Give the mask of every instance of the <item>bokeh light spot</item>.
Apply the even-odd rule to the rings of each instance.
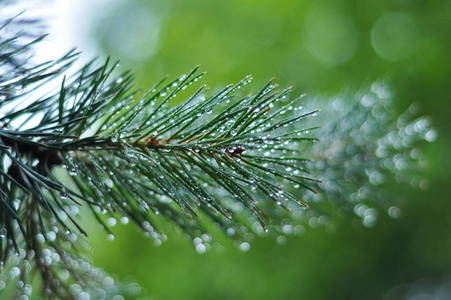
[[[416,49],[418,37],[417,24],[411,16],[405,13],[399,12],[389,12],[381,16],[374,24],[371,31],[371,42],[374,49],[379,56],[384,59],[390,61],[397,61],[410,57]]]
[[[107,19],[107,22],[100,24],[101,30],[105,32],[106,37],[105,42],[107,47],[115,52],[118,57],[136,60],[141,60],[151,57],[157,53],[161,45],[160,38],[160,33],[161,29],[160,22],[160,18],[156,16],[149,10],[145,9],[139,5],[134,4],[124,10],[119,6],[110,13],[114,16]]]
[[[306,19],[306,36],[305,43],[310,52],[320,61],[328,64],[335,65],[348,61],[355,53],[358,43],[358,32],[354,23],[346,14],[332,8],[320,6],[314,6],[308,13]]]

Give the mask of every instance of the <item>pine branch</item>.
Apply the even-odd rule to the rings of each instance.
[[[307,150],[307,155],[313,159],[308,166],[320,179],[327,180],[327,184],[319,184],[318,188],[322,193],[318,195],[306,194],[304,200],[317,203],[315,217],[323,215],[329,216],[335,212],[350,219],[357,217],[365,227],[374,227],[380,215],[385,213],[394,218],[400,218],[404,206],[408,203],[400,191],[412,188],[426,190],[429,186],[426,178],[428,164],[421,150],[426,142],[434,142],[438,135],[433,127],[431,118],[418,115],[417,105],[413,104],[405,111],[400,114],[396,111],[394,91],[381,81],[376,81],[369,86],[365,85],[355,93],[346,92],[323,108],[319,122],[327,124],[315,133],[321,137],[321,142],[315,144]],[[327,212],[319,210],[320,206],[327,210],[328,202],[334,209]],[[397,185],[395,190],[393,184]]]
[[[72,88],[63,87],[59,94],[35,101],[27,107],[7,113],[0,120],[4,124],[0,134],[5,155],[11,159],[12,163],[7,175],[13,179],[16,187],[30,191],[43,209],[48,209],[51,204],[46,197],[41,196],[41,190],[45,188],[55,197],[67,197],[75,202],[83,201],[93,204],[104,205],[95,201],[91,186],[95,187],[106,200],[106,206],[121,211],[127,216],[134,216],[140,208],[156,210],[155,204],[161,196],[169,197],[178,204],[182,212],[195,215],[196,206],[208,215],[219,213],[230,219],[223,200],[218,198],[211,190],[219,187],[228,191],[231,197],[241,202],[252,211],[264,227],[265,214],[258,209],[254,196],[246,191],[256,185],[258,192],[277,203],[286,200],[296,201],[303,206],[307,206],[294,196],[271,183],[271,177],[280,177],[288,181],[308,187],[305,182],[316,179],[272,168],[265,167],[262,163],[272,155],[279,157],[281,165],[292,164],[296,153],[295,149],[287,149],[284,145],[313,139],[288,135],[284,127],[284,137],[278,137],[281,128],[300,121],[311,113],[297,115],[297,108],[278,109],[273,114],[269,114],[272,106],[286,96],[287,90],[270,94],[276,87],[270,83],[255,95],[237,98],[230,94],[248,82],[248,78],[235,86],[230,86],[210,98],[201,97],[202,86],[187,102],[173,108],[166,103],[180,91],[199,79],[202,74],[196,75],[197,68],[190,73],[175,80],[158,90],[150,91],[136,101],[129,92],[131,77],[126,73],[118,80],[107,81],[114,68],[108,69],[108,60],[105,65],[91,72],[87,69],[81,70],[69,84]],[[45,111],[45,115],[38,125],[24,130],[10,129],[8,124],[20,115],[34,110],[40,112]],[[51,168],[58,165],[68,166],[72,173],[77,173],[75,180],[79,189],[85,192],[85,197],[76,191],[68,189],[65,184],[53,177]],[[212,182],[211,187],[205,190],[198,182]],[[122,205],[131,198],[136,199],[136,203]],[[148,190],[155,192],[148,196]],[[284,154],[290,150],[292,155]],[[153,104],[160,98],[158,105]]]
[[[203,76],[197,67],[187,74],[169,82],[163,80],[144,94],[132,89],[133,77],[129,71],[115,77],[118,63],[111,64],[109,58],[99,66],[94,60],[72,75],[69,68],[78,55],[73,50],[59,60],[28,66],[24,62],[18,63],[21,54],[43,38],[39,37],[19,50],[15,47],[0,56],[0,62],[11,65],[11,57],[16,57],[14,68],[0,74],[0,89],[3,100],[0,104],[0,215],[0,262],[9,263],[12,252],[16,252],[24,262],[33,257],[35,262],[23,270],[38,268],[43,284],[43,293],[51,297],[77,297],[81,291],[73,291],[73,281],[85,283],[85,288],[94,288],[102,281],[73,266],[73,248],[86,233],[80,221],[79,206],[88,206],[97,219],[113,237],[102,215],[107,213],[113,216],[119,214],[136,223],[145,232],[156,239],[163,236],[156,224],[156,215],[161,215],[194,238],[207,232],[199,218],[218,224],[227,235],[234,224],[241,227],[244,206],[253,217],[243,223],[249,226],[257,219],[262,230],[267,230],[267,223],[278,216],[272,212],[278,207],[287,208],[288,202],[307,208],[300,195],[294,195],[283,188],[289,182],[316,193],[309,183],[319,181],[309,176],[304,160],[299,159],[298,143],[314,141],[301,128],[303,120],[317,111],[305,112],[298,108],[300,99],[288,100],[290,89],[278,91],[272,80],[254,95],[240,96],[235,94],[252,80],[249,76],[237,84],[228,86],[212,96],[207,96],[205,85],[199,88],[180,104],[172,104],[174,97],[187,94],[184,90],[193,85]],[[61,83],[52,92],[42,91],[56,81]],[[2,40],[0,48],[4,49],[15,40]],[[69,278],[61,278],[61,271],[71,274]],[[236,239],[244,239],[237,229]],[[32,252],[20,254],[25,248]],[[262,207],[272,207],[267,213]]]

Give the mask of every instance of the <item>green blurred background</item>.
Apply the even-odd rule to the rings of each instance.
[[[330,0],[314,1],[224,0],[158,1],[100,1],[89,22],[88,35],[83,37],[114,58],[121,58],[121,67],[135,70],[138,87],[149,87],[166,75],[179,76],[199,64],[209,73],[202,81],[214,90],[239,80],[250,73],[254,75],[253,87],[258,87],[272,77],[283,86],[294,86],[294,94],[321,95],[325,102],[345,89],[357,91],[363,84],[383,78],[390,78],[396,97],[395,109],[401,113],[413,102],[419,103],[419,115],[430,115],[438,135],[437,141],[423,146],[429,165],[424,175],[431,183],[427,192],[403,186],[391,187],[404,195],[407,203],[399,220],[381,214],[375,227],[354,226],[350,219],[338,219],[333,233],[321,228],[308,228],[302,236],[289,236],[286,244],[281,245],[271,238],[256,238],[248,252],[241,252],[227,239],[220,240],[225,247],[199,255],[192,245],[168,227],[168,241],[157,247],[132,225],[115,225],[115,241],[108,241],[105,233],[93,225],[90,231],[94,262],[122,278],[135,278],[152,299],[451,299],[451,205],[449,193],[451,161],[449,152],[451,141],[451,1],[401,0]]]

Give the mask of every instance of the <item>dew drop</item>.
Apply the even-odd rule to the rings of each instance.
[[[431,142],[432,142],[436,141],[437,137],[437,132],[434,130],[432,129],[428,131],[425,136],[426,141]]]
[[[293,230],[292,226],[287,224],[288,225],[284,225],[282,228],[282,231],[286,234],[290,234],[294,231]]]
[[[60,196],[62,200],[66,200],[68,198],[68,194],[66,192],[62,192],[61,191]]]
[[[200,254],[201,254],[205,253],[206,249],[206,248],[204,244],[200,244],[196,246],[196,251]]]
[[[43,235],[39,233],[40,234],[37,234],[35,238],[37,242],[38,241],[40,243],[44,243],[45,241],[45,239]]]
[[[112,217],[113,218],[109,218],[107,222],[109,226],[115,226],[117,222],[117,221],[116,219]]]
[[[277,239],[277,243],[280,245],[285,245],[287,241],[287,240],[285,236],[279,236]]]
[[[235,230],[232,228],[228,228],[227,231],[227,235],[232,236],[236,235],[235,234]]]
[[[295,225],[294,231],[295,235],[300,236],[304,235],[306,231],[306,228],[302,225],[297,225],[296,227]]]
[[[244,242],[240,244],[239,249],[244,252],[246,252],[250,250],[250,244],[246,242]]]
[[[109,188],[112,188],[113,186],[114,185],[112,180],[108,178],[104,180],[105,185]]]
[[[54,241],[56,238],[56,233],[52,231],[51,231],[46,234],[48,235],[46,235],[48,240],[50,241]]]

